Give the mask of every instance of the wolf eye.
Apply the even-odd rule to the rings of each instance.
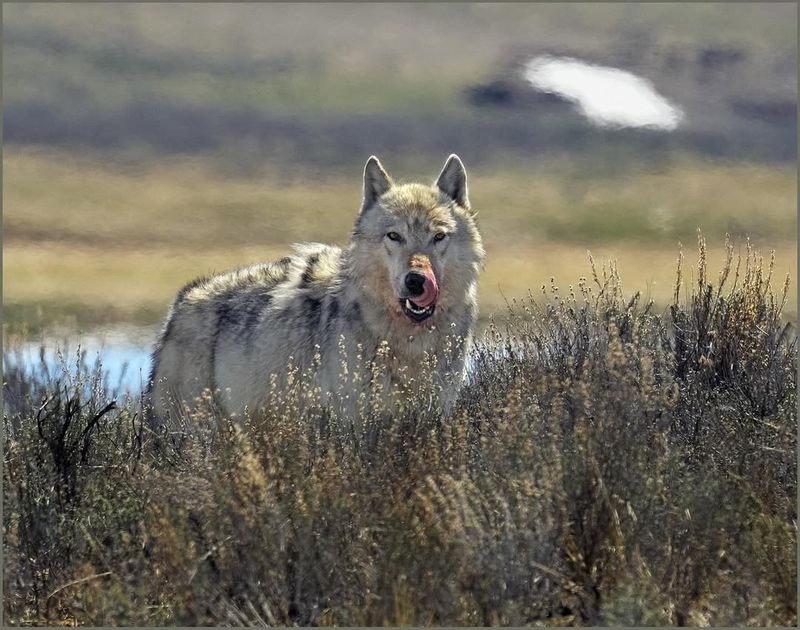
[[[393,231],[386,234],[387,238],[388,238],[393,241],[397,241],[398,242],[402,240],[402,238],[399,233]]]
[[[433,238],[434,242],[441,242],[446,236],[446,234],[442,232],[436,234]]]

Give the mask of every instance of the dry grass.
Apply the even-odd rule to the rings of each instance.
[[[278,259],[287,249],[276,246],[229,248],[204,248],[200,250],[173,250],[161,248],[125,249],[103,255],[91,247],[65,244],[20,244],[12,241],[4,247],[5,276],[4,280],[5,300],[13,318],[26,320],[29,325],[73,322],[81,326],[129,321],[152,325],[161,320],[176,291],[191,278],[216,270],[220,271],[260,260]],[[484,323],[491,317],[505,319],[507,301],[521,298],[556,279],[560,282],[586,275],[587,247],[562,242],[489,249],[490,255],[480,282],[481,319]],[[606,245],[590,249],[597,261],[616,260],[625,287],[638,287],[661,308],[667,305],[672,295],[677,248],[650,248],[639,245]],[[796,249],[786,244],[775,252],[776,283],[797,266]],[[791,282],[785,316],[796,319],[797,284]],[[724,252],[718,247],[709,256],[709,265],[719,266],[724,258]],[[687,264],[687,276],[695,263]]]
[[[246,178],[218,172],[210,161],[200,159],[168,160],[146,167],[107,165],[71,154],[13,149],[4,155],[4,301],[10,321],[31,320],[40,308],[45,320],[72,314],[84,325],[133,319],[150,325],[159,321],[176,290],[194,276],[283,255],[291,243],[310,240],[345,243],[357,209],[360,184],[357,171],[351,177],[323,176],[306,171],[266,172]],[[640,287],[662,306],[667,305],[677,241],[692,242],[699,227],[712,242],[721,243],[726,232],[733,234],[742,247],[748,234],[756,245],[774,244],[778,277],[796,269],[795,171],[781,167],[726,165],[681,160],[649,170],[638,168],[600,174],[573,164],[532,165],[532,176],[512,171],[473,172],[470,185],[489,256],[481,287],[482,316],[503,315],[505,300],[521,297],[555,277],[561,282],[584,274],[587,248],[599,259],[617,258],[626,285]],[[796,284],[792,282],[787,315],[795,316]]]
[[[238,245],[282,245],[298,240],[345,240],[360,202],[360,165],[344,177],[292,167],[280,172],[272,165],[245,177],[219,170],[215,162],[199,158],[140,163],[136,166],[100,162],[71,153],[11,148],[4,153],[4,237],[10,241],[49,240],[116,247]],[[595,162],[528,163],[485,172],[471,171],[471,197],[488,240],[501,245],[558,241],[586,243],[641,241],[673,247],[678,239],[691,243],[698,228],[711,238],[729,233],[771,242],[794,239],[797,172],[790,165],[730,165],[685,158],[647,168],[624,163],[615,168]],[[389,169],[400,178],[433,178],[441,164],[426,161],[414,171]]]
[[[516,307],[505,332],[493,327],[472,352],[473,374],[452,417],[444,418],[410,398],[390,417],[364,416],[364,434],[319,409],[298,405],[310,393],[300,382],[264,415],[240,426],[208,414],[186,420],[189,430],[176,442],[146,428],[134,400],[107,405],[114,395],[86,365],[32,378],[12,369],[6,372],[4,499],[6,620],[11,624],[154,625],[796,625],[796,343],[793,331],[782,324],[781,297],[770,290],[768,269],[750,252],[712,282],[702,241],[698,272],[686,295],[661,316],[642,300],[624,296],[614,267],[589,269],[573,291],[547,287],[547,299],[528,300]]]

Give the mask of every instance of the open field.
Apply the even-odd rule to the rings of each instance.
[[[371,151],[409,160],[455,151],[474,165],[510,155],[529,157],[567,148],[574,154],[628,146],[642,157],[677,148],[737,160],[790,161],[796,159],[796,7],[790,4],[649,4],[402,4],[177,4],[42,6],[18,4],[4,7],[4,140],[85,149],[89,147],[154,156],[225,150],[229,161],[244,169],[254,159],[349,167]],[[520,62],[541,54],[569,55],[594,63],[623,68],[645,78],[688,113],[680,128],[673,134],[601,132],[587,124],[568,103],[550,107],[539,101],[520,106],[473,102],[469,96],[475,88],[497,81],[513,83],[530,98],[533,89],[521,85]]]
[[[796,7],[784,3],[734,4],[721,11],[712,4],[626,4],[590,5],[460,4],[455,10],[446,4],[412,5],[397,3],[379,6],[327,3],[322,6],[307,4],[175,6],[126,5],[122,7],[97,4],[80,8],[11,4],[5,8],[5,75],[12,99],[75,103],[112,108],[139,98],[158,95],[163,100],[195,106],[243,106],[271,112],[328,114],[352,112],[354,103],[362,104],[359,112],[429,110],[455,101],[464,86],[492,75],[511,54],[537,47],[578,51],[590,57],[608,53],[629,57],[628,63],[650,63],[664,51],[681,56],[691,65],[705,50],[738,47],[756,61],[748,78],[753,90],[764,84],[774,63],[792,59],[796,48]]]
[[[726,232],[740,245],[748,235],[759,249],[776,249],[776,276],[794,271],[796,264],[796,115],[796,7],[784,4],[730,5],[609,4],[595,6],[500,4],[448,5],[432,4],[113,5],[47,6],[12,4],[4,7],[4,304],[7,323],[37,326],[68,316],[82,328],[124,320],[152,326],[159,321],[176,289],[196,275],[281,255],[293,241],[345,242],[360,198],[360,170],[369,153],[376,152],[399,179],[433,178],[447,153],[457,150],[468,166],[473,204],[478,209],[489,256],[481,288],[483,318],[503,311],[504,301],[537,289],[554,277],[563,288],[587,274],[586,249],[598,259],[617,256],[627,290],[647,292],[662,305],[669,294],[678,242],[691,247],[700,228],[719,259]],[[476,106],[467,96],[476,85],[517,78],[520,60],[542,53],[564,54],[637,72],[687,111],[685,126],[670,134],[593,128],[568,105]],[[794,316],[796,282],[791,283],[789,316]]]
[[[7,322],[16,325],[25,320],[30,326],[74,315],[80,327],[126,321],[153,325],[160,320],[177,289],[195,276],[252,262],[280,257],[293,243],[312,240],[345,244],[360,199],[360,172],[345,178],[299,170],[289,173],[265,172],[256,177],[235,177],[215,171],[212,163],[201,159],[167,160],[146,167],[104,163],[63,153],[9,148],[4,155],[4,303]],[[691,252],[700,228],[710,242],[710,262],[721,263],[725,232],[742,248],[748,235],[767,258],[774,248],[776,287],[791,273],[788,316],[796,316],[796,258],[795,171],[789,167],[712,163],[684,158],[648,167],[641,165],[605,173],[559,162],[532,165],[530,174],[513,169],[470,170],[471,194],[489,254],[481,285],[482,316],[503,315],[505,300],[521,297],[554,279],[564,289],[590,273],[586,251],[590,250],[597,261],[617,259],[626,291],[640,291],[663,306],[671,298],[679,241]],[[438,164],[425,164],[414,171],[400,170],[398,176],[434,178]],[[685,269],[695,263],[688,254]]]

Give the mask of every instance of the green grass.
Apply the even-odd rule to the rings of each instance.
[[[4,95],[9,103],[28,99],[55,104],[91,104],[103,111],[151,97],[193,106],[251,107],[266,112],[330,114],[369,111],[430,113],[458,101],[463,87],[490,78],[514,52],[534,49],[575,50],[592,58],[628,48],[645,52],[633,61],[649,62],[648,55],[671,51],[684,54],[691,65],[705,47],[738,47],[750,55],[746,81],[754,91],[768,77],[775,57],[793,58],[796,51],[796,8],[788,4],[764,6],[627,5],[461,5],[457,7],[404,5],[361,7],[345,5],[311,6],[87,6],[65,9],[9,4],[4,10]],[[652,79],[675,79],[656,62],[648,69]]]
[[[732,250],[718,282],[701,241],[697,275],[664,314],[622,291],[614,269],[586,269],[591,279],[569,291],[547,288],[549,299],[528,300],[515,307],[505,331],[492,326],[472,352],[473,374],[452,416],[444,419],[411,396],[390,417],[363,417],[353,426],[308,403],[315,398],[300,381],[262,414],[238,425],[210,412],[187,419],[170,436],[144,422],[137,401],[120,400],[102,381],[102,372],[68,358],[67,374],[5,371],[4,527],[5,619],[10,625],[362,625],[796,625],[796,337],[782,322],[781,295],[771,292],[766,270],[750,252],[738,263]]]
[[[216,108],[221,110],[243,108],[283,115],[312,115],[316,117],[350,113],[356,100],[360,113],[417,111],[421,114],[433,115],[445,105],[451,105],[460,87],[448,81],[431,82],[423,77],[411,77],[381,82],[380,89],[376,88],[377,76],[350,75],[313,67],[299,71],[272,73],[267,70],[256,76],[218,69],[194,69],[178,72],[165,72],[154,63],[137,63],[124,56],[116,66],[107,61],[113,51],[103,51],[95,55],[77,54],[60,59],[54,65],[52,54],[32,48],[10,45],[7,54],[7,72],[15,101],[34,100],[45,103],[57,103],[68,96],[73,105],[103,113],[139,100],[156,99],[187,106]],[[35,76],[35,82],[22,78]]]

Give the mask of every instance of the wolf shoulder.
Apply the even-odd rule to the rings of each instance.
[[[303,323],[306,330],[323,318],[322,307],[331,302],[337,292],[337,277],[343,253],[338,247],[315,243],[296,245],[295,252],[276,261],[241,267],[228,272],[198,278],[182,288],[175,298],[169,318],[169,337],[189,337],[196,341],[200,339],[223,336],[231,340],[249,341],[265,325],[275,328],[288,328]]]
[[[299,291],[310,297],[320,297],[334,289],[343,254],[340,248],[319,243],[294,244],[294,252],[275,261],[258,263],[222,273],[197,278],[183,287],[178,293],[172,309],[213,309],[219,311],[222,316],[238,314],[241,310],[248,311],[260,307],[272,306],[277,310],[289,300],[296,299]],[[227,314],[227,308],[235,311]]]

